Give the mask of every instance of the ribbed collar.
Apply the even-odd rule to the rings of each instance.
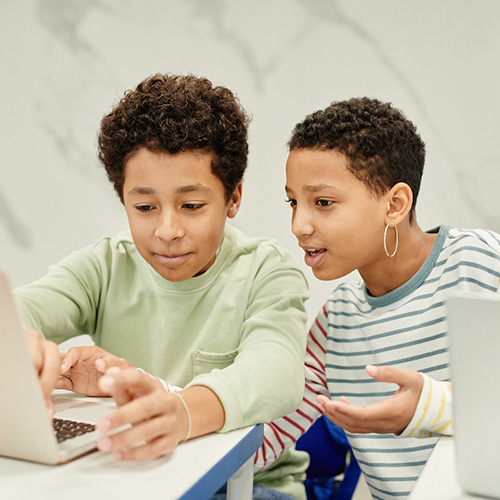
[[[397,301],[408,295],[418,288],[427,278],[434,267],[443,247],[447,235],[450,229],[450,225],[442,225],[439,229],[438,234],[431,251],[425,262],[416,274],[412,278],[402,285],[394,290],[384,295],[375,297],[369,295],[365,284],[363,286],[364,293],[367,303],[373,308],[384,307]]]

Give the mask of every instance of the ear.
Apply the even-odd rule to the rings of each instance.
[[[399,182],[390,189],[386,195],[387,202],[386,223],[392,226],[396,226],[402,222],[408,215],[412,209],[413,197],[412,191],[408,184],[403,182]]]
[[[228,204],[227,218],[234,218],[238,212],[241,204],[242,194],[242,182],[239,182],[232,194]]]

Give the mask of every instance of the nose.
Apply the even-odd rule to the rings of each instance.
[[[306,209],[296,206],[292,214],[292,232],[299,240],[304,237],[312,235],[314,232],[314,226],[312,218],[310,213]]]
[[[181,219],[181,217],[172,210],[162,210],[155,229],[155,236],[165,241],[170,241],[178,239],[183,237],[185,232]]]

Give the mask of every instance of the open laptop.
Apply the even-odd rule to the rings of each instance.
[[[94,425],[99,419],[113,410],[114,402],[107,398],[105,404],[81,399],[71,393],[66,393],[68,397],[54,397],[56,426],[49,418],[36,371],[32,363],[6,274],[0,269],[0,393],[2,400],[0,414],[0,455],[49,464],[56,464],[69,461],[95,448],[99,433],[94,429]],[[54,426],[61,427],[57,438]],[[75,431],[75,420],[82,422]]]
[[[500,468],[500,433],[497,428],[498,417],[500,413],[500,295],[491,294],[479,295],[470,294],[448,299],[448,306],[451,376],[453,391],[457,477],[462,489],[469,494],[500,498],[500,481],[498,475]]]

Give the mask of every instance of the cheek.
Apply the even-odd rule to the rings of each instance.
[[[149,235],[150,231],[150,225],[145,222],[144,220],[140,220],[136,217],[129,217],[129,226],[133,239],[137,246],[144,244]]]

